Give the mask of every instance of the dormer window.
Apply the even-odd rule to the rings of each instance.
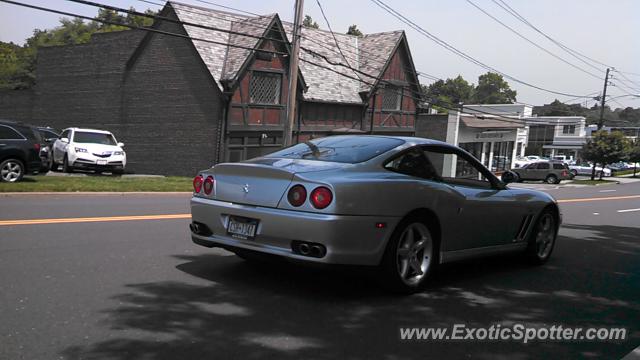
[[[565,125],[564,124],[562,133],[566,135],[571,135],[575,134],[576,126],[574,125]]]
[[[401,109],[402,99],[402,88],[397,86],[387,85],[382,90],[382,103],[381,107],[383,111],[384,110],[397,111]]]
[[[281,92],[282,74],[278,73],[264,72],[253,72],[250,83],[249,95],[251,103],[256,104],[280,104]]]

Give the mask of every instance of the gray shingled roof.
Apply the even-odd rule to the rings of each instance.
[[[334,33],[347,60],[340,55],[330,32],[317,29],[303,28],[301,37],[300,70],[308,88],[304,95],[305,99],[332,102],[362,103],[360,92],[369,90],[370,86],[358,80],[358,76],[367,83],[373,83],[376,79],[355,72],[343,66],[335,65],[339,63],[346,64],[365,73],[380,77],[381,72],[403,34],[401,31],[371,34],[360,37],[350,35]],[[181,21],[192,23],[259,36],[264,35],[266,28],[276,15],[269,15],[253,17],[173,2],[169,2]],[[248,50],[193,40],[194,45],[221,90],[221,81],[233,79],[251,52]],[[258,40],[254,38],[190,26],[184,26],[187,33],[191,37],[208,39],[232,45],[255,47]],[[282,22],[288,38],[291,39],[293,26],[289,23]],[[306,61],[322,65],[317,66]],[[349,77],[339,75],[344,74]]]

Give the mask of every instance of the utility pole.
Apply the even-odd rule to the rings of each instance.
[[[601,130],[604,125],[604,108],[606,100],[606,94],[608,83],[609,78],[610,68],[607,68],[604,83],[603,93],[602,95],[601,104],[600,115],[597,130]]]
[[[295,0],[295,14],[292,38],[292,48],[289,67],[289,84],[287,110],[287,120],[284,127],[283,141],[284,147],[292,146],[292,134],[296,111],[297,97],[297,87],[299,60],[300,40],[300,36],[303,12],[304,0]]]

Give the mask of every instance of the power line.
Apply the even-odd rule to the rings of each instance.
[[[615,68],[615,67],[599,61],[580,52],[565,45],[559,41],[553,38],[534,25],[530,22],[523,16],[510,6],[503,0],[491,0],[496,4],[502,8],[502,9],[516,18],[534,30],[577,59],[586,64],[597,70],[601,69],[592,65],[584,60],[585,58],[593,63],[601,65],[610,68]],[[624,72],[623,73],[632,74],[634,73]]]
[[[439,45],[459,56],[485,69],[499,74],[507,78],[526,86],[546,92],[569,97],[588,97],[586,96],[566,93],[547,89],[527,82],[514,77],[498,70],[497,69],[483,63],[458,49],[432,34],[380,0],[370,0],[376,5],[412,28],[422,35],[435,42]]]
[[[86,20],[99,22],[111,25],[127,27],[127,28],[151,32],[198,41],[233,47],[254,51],[257,49],[239,45],[233,45],[208,39],[197,38],[152,28],[144,27],[111,21],[102,19],[98,19],[86,16],[67,12],[18,2],[10,0],[0,0],[2,2],[25,7],[37,10],[44,11],[66,16],[74,17]],[[260,50],[261,52],[279,55],[287,55],[287,53],[265,50]]]
[[[315,0],[321,12],[322,16],[324,19],[339,52],[346,64],[350,67],[352,67],[351,65],[344,54],[336,37],[335,34],[332,29],[329,21],[319,0]],[[358,73],[354,71],[354,73],[357,77],[361,79]]]
[[[470,4],[490,18],[509,30],[516,35],[534,46],[539,49],[559,60],[571,66],[580,71],[598,79],[602,78],[601,77],[572,63],[561,57],[555,54],[533,41],[523,35],[519,32],[503,22],[472,1],[470,0],[465,0]]]
[[[288,43],[284,40],[256,35],[230,30],[222,29],[214,26],[210,26],[196,23],[173,19],[172,18],[140,12],[134,10],[121,8],[100,3],[98,3],[86,0],[65,0],[67,1],[86,5],[124,13],[149,18],[156,20],[160,20],[185,26],[189,26],[214,31],[226,33],[233,35],[237,35],[262,40],[269,40],[284,43]]]
[[[216,42],[206,39],[202,39],[189,36],[151,28],[143,27],[106,20],[93,18],[86,16],[43,7],[27,4],[20,3],[15,1],[7,0],[0,0],[2,2],[8,3],[29,8],[87,20],[94,21],[111,25],[121,26],[148,32],[158,33],[164,35],[188,39],[194,41],[202,41],[231,46],[255,51],[256,49],[236,45],[232,45]],[[299,60],[310,64],[336,73],[342,76],[374,86],[374,84],[351,76],[340,72],[325,65],[319,64],[315,62],[304,59]],[[523,124],[523,122],[497,114],[481,111],[475,111],[477,112],[493,116],[498,119],[508,122]],[[410,98],[418,102],[425,100],[421,97],[416,97],[391,89],[384,89]],[[451,111],[460,111],[461,109],[449,107],[442,104],[436,99],[434,104]],[[271,53],[279,55],[287,55],[286,53],[282,53],[264,50],[259,50],[267,53]],[[389,83],[387,80],[379,79],[380,82]],[[375,76],[365,73],[368,77],[377,78]],[[153,17],[155,15],[147,15]],[[343,64],[341,66],[348,66]],[[428,99],[432,101],[435,99]]]

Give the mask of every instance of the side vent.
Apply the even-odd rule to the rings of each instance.
[[[525,238],[529,231],[528,231],[533,221],[534,216],[530,214],[524,217],[513,241],[517,242],[525,240]]]

